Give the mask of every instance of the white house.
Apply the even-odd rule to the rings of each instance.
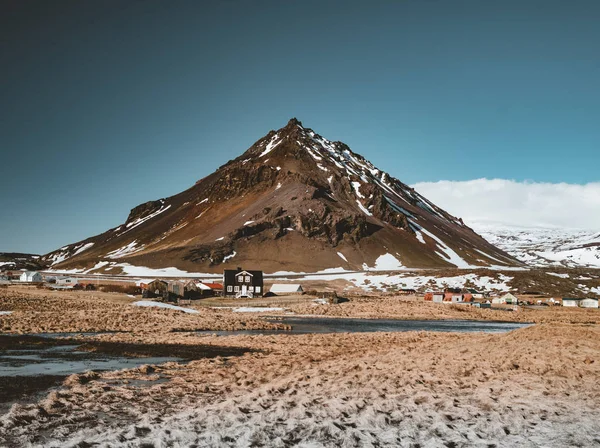
[[[20,279],[21,282],[42,282],[43,280],[42,275],[38,272],[30,271],[26,271],[21,274]]]
[[[66,286],[73,286],[77,284],[78,282],[79,281],[75,278],[71,277],[57,277],[56,279],[56,283],[57,285]]]
[[[596,308],[598,308],[598,299],[594,298],[563,298],[563,306],[568,307]]]
[[[300,284],[273,284],[270,289],[270,292],[276,294],[295,294],[302,293],[304,290]]]
[[[585,308],[597,308],[599,307],[597,298],[585,298],[580,301],[580,302],[579,306]]]
[[[500,297],[496,297],[492,299],[492,304],[508,304],[515,305],[519,302],[518,301],[517,297],[516,297],[510,293],[508,293]]]

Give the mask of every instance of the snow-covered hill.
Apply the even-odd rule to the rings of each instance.
[[[513,226],[501,223],[485,222],[469,222],[473,229],[491,243],[531,266],[538,266],[543,267],[547,266],[584,267],[600,268],[600,231],[595,231],[534,227],[525,227]]]

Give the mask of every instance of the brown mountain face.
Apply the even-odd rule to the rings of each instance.
[[[57,269],[79,269],[91,272],[121,273],[132,272],[129,265],[157,268],[174,267],[191,272],[220,272],[225,268],[241,266],[272,272],[279,271],[310,272],[339,267],[351,270],[374,268],[390,270],[399,266],[422,267],[514,266],[520,264],[517,260],[490,244],[456,218],[450,215],[401,182],[376,167],[342,143],[328,141],[292,118],[285,127],[267,134],[236,159],[229,162],[182,193],[168,198],[145,203],[134,208],[124,224],[102,234],[60,249],[43,257]]]

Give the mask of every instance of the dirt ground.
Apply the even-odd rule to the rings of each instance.
[[[61,386],[33,404],[15,405],[0,418],[0,446],[72,446],[325,447],[572,447],[600,446],[600,422],[596,416],[600,401],[600,328],[597,324],[598,310],[554,309],[511,312],[480,310],[462,311],[451,306],[387,299],[359,299],[339,305],[299,305],[294,311],[305,314],[346,315],[356,317],[420,316],[429,318],[490,316],[530,315],[540,324],[503,334],[411,332],[399,333],[305,334],[214,336],[167,329],[182,326],[175,312],[167,312],[154,332],[145,325],[140,329],[96,335],[93,340],[123,344],[143,344],[212,345],[253,350],[238,356],[227,356],[105,373],[71,375]],[[7,319],[31,321],[23,315],[38,310],[30,297],[0,299],[3,311],[12,306],[15,314],[0,317],[0,323]],[[89,306],[87,298],[71,299],[72,313]],[[45,299],[52,310],[65,306],[62,298]],[[250,319],[223,311],[219,319]],[[143,317],[128,320],[130,328]]]

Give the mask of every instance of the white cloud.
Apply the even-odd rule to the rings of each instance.
[[[600,229],[600,183],[579,184],[518,182],[511,180],[482,178],[468,181],[451,181],[423,182],[412,185],[416,190],[434,203],[455,216],[462,217],[466,224],[493,222],[526,227],[552,227],[596,230]]]

